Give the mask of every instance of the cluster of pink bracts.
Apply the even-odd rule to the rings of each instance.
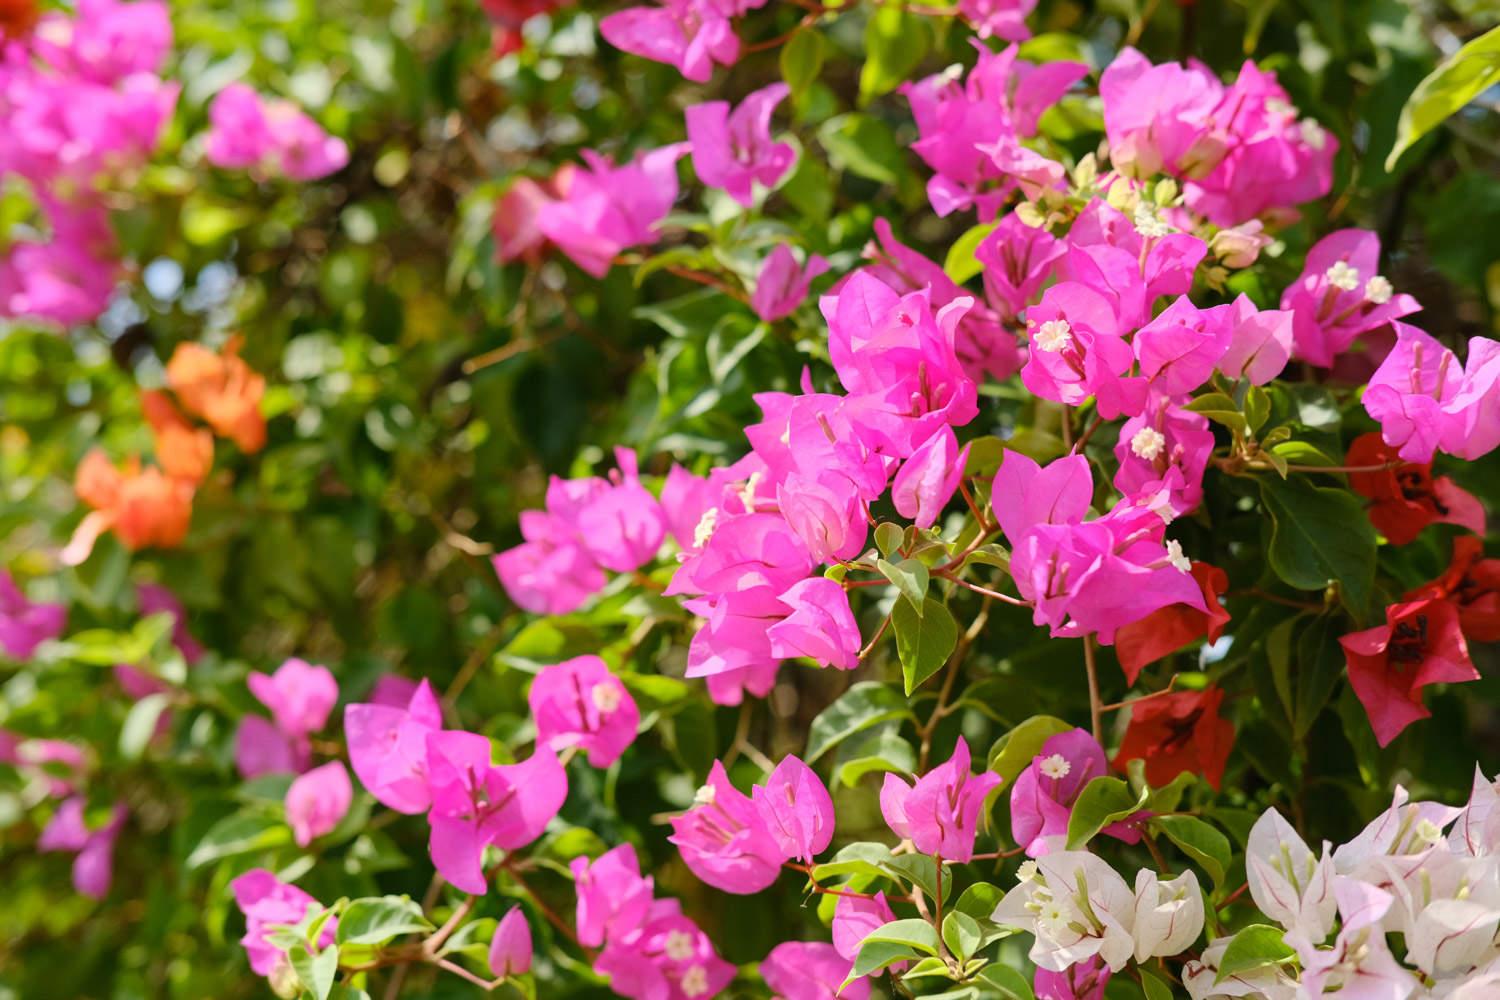
[[[0,26],[0,177],[22,181],[35,201],[40,223],[15,234],[0,233],[0,319],[19,318],[69,325],[91,321],[106,309],[122,269],[104,195],[128,190],[151,156],[174,113],[181,86],[161,76],[174,42],[167,6],[158,0],[80,0],[76,16],[51,11],[13,38]],[[265,101],[243,84],[231,84],[213,101],[206,156],[214,165],[303,180],[315,179],[341,168],[348,159],[343,141],[327,136],[310,118],[285,101]]]

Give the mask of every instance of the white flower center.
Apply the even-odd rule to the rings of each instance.
[[[1293,112],[1295,108],[1287,102],[1275,97],[1266,99],[1265,108],[1268,113],[1285,116]]]
[[[1360,287],[1360,275],[1358,270],[1342,260],[1336,262],[1326,270],[1325,277],[1331,286],[1344,291],[1352,291]]]
[[[1375,305],[1380,305],[1389,302],[1393,295],[1393,287],[1390,281],[1381,275],[1375,275],[1366,282],[1364,289],[1364,296],[1366,300]]]
[[[1299,124],[1299,129],[1303,142],[1314,150],[1321,151],[1326,146],[1326,132],[1320,124],[1311,118],[1303,118]]]
[[[1033,860],[1029,859],[1021,863],[1016,874],[1017,882],[1023,884],[1031,881],[1037,877],[1039,869],[1037,863]]]
[[[1130,441],[1130,449],[1134,455],[1148,461],[1155,461],[1162,453],[1166,444],[1166,437],[1159,431],[1150,427],[1143,427],[1134,434]]]
[[[748,510],[753,509],[756,491],[763,477],[761,471],[755,471],[747,480],[740,493],[740,499],[744,507]]]
[[[1185,556],[1181,544],[1175,538],[1166,541],[1167,560],[1177,569],[1185,573],[1191,571],[1191,561]]]
[[[1042,324],[1035,337],[1035,343],[1040,350],[1050,353],[1056,353],[1062,351],[1072,343],[1071,328],[1068,322],[1064,319],[1048,320]]]
[[[683,931],[673,930],[667,936],[664,943],[664,949],[667,957],[673,961],[683,961],[692,957],[695,950],[692,936]]]
[[[688,997],[693,998],[706,995],[709,991],[709,985],[706,971],[701,965],[695,965],[688,968],[683,974],[680,980],[680,987],[683,994]]]
[[[694,796],[694,804],[700,806],[712,805],[716,799],[716,791],[713,785],[706,784],[697,789]]]
[[[711,538],[716,528],[720,514],[719,508],[710,508],[703,514],[695,528],[693,543],[695,548],[703,548]]]
[[[1149,204],[1142,202],[1136,208],[1133,215],[1133,222],[1136,232],[1144,238],[1160,238],[1170,233],[1174,230],[1163,221],[1159,217]]]
[[[1048,778],[1061,779],[1067,776],[1071,770],[1071,766],[1067,759],[1060,754],[1054,753],[1042,761],[1040,765],[1041,773]]]
[[[610,681],[594,684],[590,690],[590,699],[595,708],[602,713],[608,714],[613,712],[621,705],[622,695],[618,686]]]

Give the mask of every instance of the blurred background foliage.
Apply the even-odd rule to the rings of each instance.
[[[317,897],[428,890],[422,823],[352,818],[317,865],[290,843],[274,782],[239,786],[229,766],[234,720],[254,706],[239,679],[295,653],[335,669],[347,702],[388,671],[432,678],[468,727],[512,737],[524,726],[527,670],[577,653],[603,651],[660,721],[616,771],[571,768],[570,831],[538,852],[561,860],[602,842],[635,841],[733,962],[757,961],[785,933],[777,918],[797,906],[788,886],[726,906],[681,868],[657,815],[685,805],[711,760],[734,745],[739,712],[711,707],[698,685],[678,681],[684,650],[681,610],[620,580],[588,612],[532,622],[505,599],[486,556],[518,542],[517,512],[540,504],[547,475],[591,472],[617,442],[637,448],[656,474],[674,459],[697,469],[739,456],[754,392],[794,389],[805,364],[826,381],[825,334],[813,308],[772,330],[740,305],[672,272],[687,269],[750,277],[764,248],[787,239],[832,258],[834,276],[853,266],[877,216],[938,261],[966,226],[927,209],[908,107],[893,85],[973,58],[965,33],[890,6],[857,5],[821,27],[821,72],[796,91],[790,130],[805,155],[759,217],[691,186],[657,261],[594,281],[555,255],[536,268],[496,264],[491,229],[493,200],[516,175],[545,176],[589,147],[617,156],[682,138],[682,108],[712,96],[736,99],[783,74],[779,45],[750,52],[706,87],[606,46],[596,33],[603,6],[590,3],[529,22],[523,51],[496,58],[483,12],[469,0],[172,2],[177,52],[167,73],[185,86],[175,122],[153,163],[111,208],[133,271],[98,324],[65,332],[0,326],[0,559],[40,597],[70,602],[69,631],[102,630],[87,663],[65,658],[36,669],[0,668],[0,726],[96,747],[99,804],[120,796],[132,807],[110,902],[96,903],[67,891],[66,857],[33,853],[36,826],[18,788],[0,784],[0,997],[218,998],[264,994],[235,941],[242,929],[223,887],[237,871],[271,858]],[[1227,74],[1248,57],[1277,72],[1298,105],[1340,137],[1334,197],[1311,207],[1251,295],[1269,305],[1318,235],[1353,224],[1380,232],[1394,283],[1423,301],[1422,326],[1448,343],[1500,330],[1500,125],[1493,91],[1385,168],[1403,101],[1440,58],[1500,19],[1494,0],[1041,0],[1027,59],[1084,58],[1098,70],[1127,42],[1158,60],[1192,56]],[[62,570],[55,555],[81,517],[70,483],[85,450],[98,443],[116,457],[150,448],[136,390],[162,384],[164,363],[179,342],[218,344],[239,332],[249,364],[268,378],[269,445],[252,457],[221,447],[214,477],[200,489],[185,545],[132,556],[107,537],[82,568]],[[1498,720],[1474,706],[1500,703],[1493,649],[1484,682],[1431,700],[1437,718],[1380,755],[1323,726],[1294,749],[1270,727],[1242,729],[1233,786],[1299,779],[1330,837],[1373,811],[1387,781],[1420,767],[1427,792],[1462,799],[1473,760],[1500,760]],[[295,99],[352,148],[349,167],[317,184],[260,183],[202,162],[206,102],[234,78]],[[967,706],[938,737],[949,744],[961,729],[980,746],[1032,713],[1087,714],[1072,645],[1048,641],[1020,614],[995,613],[969,660]],[[130,581],[163,581],[187,603],[191,629],[213,653],[185,676],[186,703],[157,743],[124,740],[133,706],[104,675],[142,629]],[[789,670],[754,733],[768,754],[796,749],[844,679]],[[1261,523],[1226,485],[1189,551],[1220,552],[1233,580],[1262,571],[1258,551],[1231,552],[1228,538],[1255,538]],[[1080,155],[1098,142],[1098,106],[1074,96],[1043,122],[1047,135]],[[1449,535],[1434,533],[1382,563],[1413,586],[1447,566]],[[774,1],[739,24],[749,49],[793,30],[806,11]],[[839,790],[841,826],[881,827],[869,783]],[[991,384],[979,433],[1013,427],[1028,400]],[[610,996],[587,973],[547,976],[544,996]],[[1454,472],[1478,496],[1500,497],[1494,460]],[[413,975],[409,995],[469,996],[472,986]],[[838,751],[844,763],[878,755],[878,731]],[[536,887],[567,905],[565,880],[543,869]],[[250,817],[232,837],[204,838],[229,815]],[[1250,600],[1231,606],[1238,619],[1266,612]]]

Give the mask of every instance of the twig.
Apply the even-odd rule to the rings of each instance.
[[[1102,704],[1099,689],[1094,635],[1085,635],[1084,651],[1090,703],[1091,722],[1094,739],[1102,745],[1103,741],[1102,712]]]

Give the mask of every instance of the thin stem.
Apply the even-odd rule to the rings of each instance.
[[[1076,454],[1082,452],[1085,446],[1093,435],[1098,429],[1105,422],[1103,417],[1096,416],[1095,420],[1089,425],[1072,447],[1072,453]]]
[[[1022,600],[961,579],[955,573],[944,571],[938,571],[936,575],[974,592],[1016,607],[1029,608],[1035,607],[1032,602]]]
[[[1165,861],[1155,840],[1150,834],[1146,834],[1143,838],[1158,868],[1162,878],[1171,878],[1171,872]]]
[[[443,969],[487,991],[491,991],[497,987],[501,981],[499,979],[492,981],[484,979],[470,972],[458,964],[446,959],[437,959],[434,964]]]
[[[988,523],[983,513],[979,508],[966,481],[960,478],[959,483],[959,489],[970,511],[980,526],[981,534],[988,534],[990,530]]]
[[[443,696],[442,703],[446,714],[451,716],[458,698],[473,678],[479,669],[498,645],[506,627],[508,619],[503,619],[493,626],[471,653],[456,675]]]
[[[976,854],[972,856],[971,861],[1006,859],[1022,854],[1025,849],[1023,845],[1009,850]]]
[[[1248,881],[1237,889],[1216,906],[1216,910],[1221,911],[1233,903],[1248,890]]]
[[[573,928],[553,911],[527,884],[507,858],[505,869],[513,881],[531,900],[544,917],[561,933],[584,952],[592,963],[595,956],[592,950],[582,946]]]
[[[935,884],[935,907],[934,928],[938,931],[939,947],[940,956],[946,954],[946,948],[942,940],[943,900],[943,859],[940,853],[935,856],[936,869]]]
[[[1087,635],[1085,639],[1084,649],[1090,704],[1091,723],[1094,739],[1102,745],[1103,741],[1102,712],[1103,708],[1099,688],[1094,635]]]
[[[1101,706],[1101,712],[1115,711],[1132,705],[1141,702],[1164,696],[1173,692],[1179,675],[1174,674],[1169,681],[1168,687],[1160,691],[1136,697],[1124,699],[1122,701]]]
[[[475,903],[475,896],[467,896],[454,910],[447,921],[432,935],[423,944],[423,952],[430,956],[436,954],[444,943],[458,927],[463,920],[472,910]]]
[[[885,616],[875,634],[870,641],[858,654],[858,661],[862,662],[880,641],[890,625],[893,617],[889,614]]]

